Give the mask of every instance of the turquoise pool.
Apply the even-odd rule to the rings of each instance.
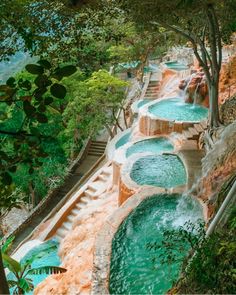
[[[34,260],[31,265],[33,269],[34,268],[35,268],[43,266],[59,266],[61,262],[59,257],[58,254],[58,248],[59,244],[57,240],[53,239],[43,243],[35,247],[28,252],[21,261],[23,263],[28,260],[32,258],[34,258]],[[32,279],[32,282],[34,286],[35,287],[45,279],[48,275],[47,274],[43,274],[39,275],[30,275],[26,277]],[[14,279],[14,277],[11,273],[7,277]],[[33,290],[32,292],[26,293],[32,295],[33,294]],[[12,292],[13,294],[13,289]]]
[[[140,108],[150,102],[152,101],[149,99],[144,99],[140,101],[139,101],[137,105],[138,108]]]
[[[190,221],[196,224],[197,220],[202,219],[202,211],[199,204],[188,196],[174,195],[155,195],[143,201],[123,222],[116,233],[112,243],[112,249],[109,284],[110,294],[165,294],[172,285],[172,282],[178,278],[181,262],[169,265],[161,265],[158,258],[161,253],[162,249],[154,250],[148,249],[147,244],[156,242],[160,243],[163,239],[163,234],[164,230],[176,230],[186,222]],[[183,259],[189,249],[187,244],[182,253],[179,253],[179,258]]]
[[[172,98],[160,101],[155,104],[151,105],[149,108],[149,112],[158,117],[171,120],[179,121],[194,122],[198,122],[203,120],[207,118],[208,114],[208,109],[202,106],[186,103],[180,98],[176,97],[178,98]]]
[[[159,153],[163,151],[173,151],[174,147],[173,146],[169,140],[163,137],[159,137],[161,138],[154,138],[141,141],[138,142],[133,144],[132,146],[127,149],[126,153],[126,157],[128,157],[136,153],[141,153],[148,152]]]
[[[122,146],[126,144],[129,140],[131,135],[131,132],[130,132],[128,133],[127,133],[123,136],[116,142],[115,147],[117,149]]]
[[[170,188],[186,184],[187,178],[185,168],[182,162],[178,156],[171,154],[165,155],[152,155],[139,158],[133,165],[131,171],[130,176],[133,181],[140,185],[148,185],[166,188]]]
[[[187,66],[176,61],[172,61],[174,62],[166,62],[165,64],[168,68],[179,71],[183,70],[187,70],[188,68]]]

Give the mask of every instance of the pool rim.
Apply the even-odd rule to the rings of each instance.
[[[157,116],[150,112],[149,108],[153,105],[157,104],[165,100],[179,98],[177,97],[170,96],[166,97],[163,97],[159,99],[157,99],[151,102],[144,105],[140,110],[140,117],[142,116],[146,116],[154,120],[159,120],[169,122],[175,124],[173,123],[184,124],[198,124],[206,120],[207,120],[209,113],[209,108],[207,108],[203,106],[199,105],[202,107],[208,109],[208,115],[204,118],[200,120],[196,121],[187,121],[170,119],[164,118],[166,117]]]
[[[132,155],[128,157],[126,157],[126,154],[127,150],[135,144],[142,141],[153,139],[164,138],[168,140],[173,147],[173,151],[172,152],[176,151],[178,147],[177,143],[176,138],[175,138],[169,134],[157,134],[159,135],[146,136],[138,137],[126,143],[126,144],[114,151],[112,161],[114,163],[117,165],[125,165],[127,161],[129,161],[133,155],[143,155],[146,153],[153,153],[153,155],[157,155],[163,153],[162,151],[154,153],[152,152],[139,152]]]
[[[150,152],[146,152],[144,153],[131,155],[128,159],[128,161],[123,165],[122,165],[120,173],[120,183],[122,183],[125,187],[131,191],[133,191],[137,192],[142,188],[152,188],[154,187],[161,188],[161,187],[150,185],[144,184],[146,185],[141,185],[135,182],[131,177],[131,173],[133,166],[140,158],[144,158],[149,156],[166,155],[173,155],[177,156],[182,163],[184,167],[186,174],[186,183],[182,185],[178,185],[170,188],[163,188],[165,191],[170,193],[175,189],[185,189],[188,187],[189,177],[188,165],[186,163],[184,158],[178,151],[174,150],[171,152],[165,152],[165,151],[158,153],[160,154]]]
[[[119,228],[121,224],[128,216],[139,204],[146,199],[155,195],[161,195],[165,194],[172,195],[179,195],[184,193],[186,191],[184,189],[180,190],[175,188],[171,193],[165,192],[167,190],[156,187],[157,188],[152,187],[141,191],[134,194],[129,198],[119,207],[110,215],[104,223],[102,228],[99,232],[96,238],[95,243],[94,258],[92,276],[92,288],[91,293],[92,295],[99,294],[109,294],[109,286],[110,266],[112,250],[112,243],[113,239]],[[202,208],[203,219],[206,220],[207,205],[199,199],[195,197],[192,198],[199,202]]]

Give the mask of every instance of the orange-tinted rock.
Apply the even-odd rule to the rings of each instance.
[[[116,193],[104,195],[101,199],[86,209],[81,210],[81,215],[77,216],[73,224],[73,228],[61,243],[59,251],[59,254],[62,260],[62,266],[68,269],[66,273],[50,276],[45,280],[35,289],[34,294],[38,295],[47,294],[60,295],[90,294],[92,278],[93,256],[96,237],[106,219],[117,207],[117,191]]]

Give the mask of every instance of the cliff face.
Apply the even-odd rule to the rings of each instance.
[[[45,280],[35,289],[34,294],[40,295],[45,294],[52,294],[56,295],[61,294],[67,295],[84,294],[90,294],[91,280],[93,264],[93,256],[95,240],[98,232],[99,232],[105,220],[117,207],[117,194],[107,193],[92,206],[88,207],[74,222],[72,231],[65,238],[62,242],[59,251],[59,255],[62,261],[62,267],[68,269],[66,273],[50,276]]]
[[[205,77],[203,71],[197,70],[192,76],[180,82],[179,87],[180,89],[185,90],[185,101],[189,103],[195,103],[200,104],[204,106],[209,107],[209,95]],[[236,55],[232,55],[234,56],[230,57],[228,62],[223,64],[221,69],[219,85],[219,103],[222,104],[228,99],[236,94]]]
[[[209,211],[208,212],[208,218],[212,217],[216,209],[217,201],[218,194],[223,184],[235,173],[236,169],[236,121],[224,128],[219,138],[214,145],[212,150],[208,152],[202,162],[203,166],[202,171],[203,176],[198,185],[198,197],[207,203]]]

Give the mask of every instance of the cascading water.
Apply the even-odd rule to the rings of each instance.
[[[110,269],[110,294],[163,294],[171,287],[173,282],[177,279],[180,271],[181,261],[188,252],[189,246],[185,245],[182,253],[178,253],[180,261],[168,265],[160,263],[160,256],[163,250],[161,249],[150,249],[147,245],[154,243],[160,243],[163,239],[163,234],[165,230],[177,230],[188,221],[196,223],[198,219],[202,219],[202,211],[200,205],[189,196],[171,195],[155,195],[144,200],[123,222],[119,228],[113,240],[112,247],[112,253]]]

